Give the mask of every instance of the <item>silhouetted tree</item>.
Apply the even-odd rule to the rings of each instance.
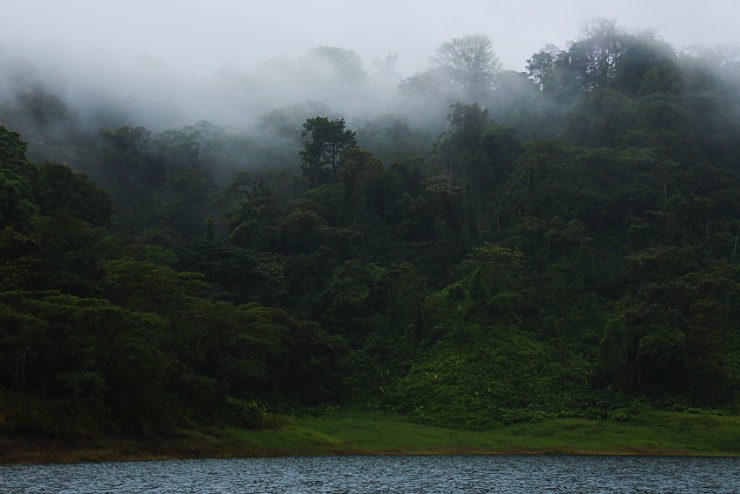
[[[345,128],[344,118],[331,121],[326,117],[316,117],[305,121],[301,135],[305,141],[303,150],[299,153],[302,159],[301,167],[305,176],[309,179],[310,187],[333,181],[336,177],[341,161],[342,151],[356,146],[357,142],[355,132]]]
[[[492,41],[488,36],[481,34],[472,34],[450,40],[440,45],[433,60],[438,66],[442,67],[455,82],[469,92],[473,98],[480,98],[495,85],[497,73],[500,69],[500,63],[492,48]]]

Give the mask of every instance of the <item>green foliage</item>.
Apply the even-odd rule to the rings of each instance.
[[[359,122],[359,138],[342,119],[307,115],[330,112],[320,104],[296,105],[264,116],[265,142],[205,121],[155,134],[141,126],[103,130],[95,142],[56,143],[60,156],[78,156],[91,178],[55,161],[30,163],[21,136],[0,126],[0,427],[4,431],[67,436],[105,434],[169,434],[183,428],[230,424],[256,429],[280,426],[276,413],[323,406],[393,410],[417,421],[477,429],[524,422],[548,424],[555,416],[631,423],[647,409],[737,408],[740,385],[740,272],[737,266],[740,177],[738,135],[740,87],[732,77],[733,55],[717,50],[676,53],[652,33],[626,33],[602,19],[562,50],[550,45],[528,60],[528,75],[497,71],[489,40],[479,36],[453,40],[440,48],[437,66],[402,83],[403,106],[424,108],[424,128],[446,130],[436,141],[410,117],[394,115]],[[22,95],[10,107],[12,120],[33,126],[34,147],[46,133],[73,119],[62,102],[37,91]],[[325,47],[315,50],[307,62],[329,65],[337,76],[362,84],[366,77],[352,52]]]
[[[520,144],[513,128],[490,123],[487,111],[476,104],[468,105],[457,103],[452,105],[448,118],[449,124],[455,130],[441,135],[436,144],[436,151],[451,182],[461,180],[472,189],[489,193],[497,191],[503,184],[512,170],[515,162],[520,153]]]
[[[536,420],[547,416],[583,414],[582,403],[588,393],[586,382],[589,366],[585,361],[571,362],[566,366],[557,361],[542,342],[513,328],[503,326],[485,327],[474,325],[467,325],[454,331],[442,342],[438,343],[425,360],[414,366],[390,393],[385,402],[395,410],[408,414],[415,419],[427,423],[478,429],[490,428],[497,424]],[[554,385],[558,388],[557,398],[550,390]]]
[[[38,390],[53,384],[46,392],[47,405],[36,400],[28,401],[12,420],[15,430],[37,431],[33,417],[34,413],[51,413],[58,409],[66,414],[91,413],[99,424],[109,424],[110,417],[115,417],[115,424],[129,432],[160,432],[169,428],[172,417],[167,398],[169,393],[164,385],[168,365],[165,357],[158,348],[158,339],[165,322],[157,316],[127,310],[100,299],[83,299],[51,292],[16,292],[1,293],[3,326],[1,347],[4,356],[3,381],[7,389],[35,399]]]
[[[213,289],[212,296],[238,303],[257,301],[269,298],[273,291],[280,288],[270,288],[273,284],[280,283],[280,279],[273,279],[267,267],[249,251],[230,244],[205,240],[196,240],[183,245],[177,249],[180,262],[180,269],[185,271],[202,273],[206,282],[212,285]]]
[[[274,429],[281,425],[281,420],[268,412],[265,406],[254,400],[248,401],[229,397],[221,414],[222,418],[229,424],[233,424],[246,429]]]
[[[37,167],[27,162],[25,157],[26,143],[20,139],[20,135],[0,126],[0,219],[4,225],[18,227],[22,222],[35,214],[37,209],[34,199],[34,194],[41,186],[41,174]]]
[[[344,118],[331,121],[326,117],[317,117],[308,119],[303,125],[301,136],[305,141],[304,148],[300,153],[302,160],[301,169],[312,187],[336,180],[339,168],[342,162],[342,155],[345,150],[356,146],[357,142],[355,132],[345,128]]]
[[[43,165],[43,170],[46,186],[39,199],[43,215],[58,210],[63,210],[69,215],[83,220],[93,226],[103,227],[111,225],[112,202],[108,193],[84,175],[75,172],[70,168],[62,164],[48,162]]]
[[[27,145],[24,141],[22,141],[19,134],[10,130],[3,126],[0,126],[0,162],[9,164],[21,161],[25,161],[25,156]]]

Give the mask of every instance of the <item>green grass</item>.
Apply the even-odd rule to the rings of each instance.
[[[279,429],[265,430],[251,430],[231,428],[197,432],[184,432],[176,437],[158,440],[109,440],[91,444],[45,442],[37,438],[32,441],[0,437],[0,463],[29,462],[98,461],[120,459],[135,459],[288,455],[367,454],[435,454],[458,453],[483,454],[614,454],[740,456],[740,416],[722,416],[706,414],[650,411],[642,413],[625,422],[573,419],[549,419],[538,422],[515,424],[480,432],[415,424],[399,416],[368,413],[334,413],[318,416],[303,416],[287,418]]]
[[[434,453],[457,452],[486,453],[652,454],[713,455],[740,455],[740,417],[670,412],[645,412],[626,422],[600,421],[577,419],[550,419],[532,423],[515,424],[480,432],[421,425],[409,422],[398,416],[361,413],[338,414],[315,417],[296,417],[279,431],[248,431],[236,429],[227,429],[227,435],[256,450],[267,452],[288,452],[292,454],[371,453]]]

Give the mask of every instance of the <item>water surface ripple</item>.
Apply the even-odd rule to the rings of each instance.
[[[0,493],[7,493],[161,493],[457,493],[672,493],[740,493],[740,458],[577,456],[460,455],[434,456],[350,456],[175,460],[159,461],[0,466]]]

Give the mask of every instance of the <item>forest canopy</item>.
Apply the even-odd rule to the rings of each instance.
[[[16,74],[30,79],[0,97],[0,432],[64,436],[106,434],[168,434],[209,424],[232,424],[255,428],[276,426],[278,415],[327,406],[392,411],[420,422],[478,429],[551,417],[622,419],[642,409],[710,409],[737,412],[740,401],[740,200],[740,79],[738,51],[721,48],[674,49],[652,31],[629,33],[602,19],[562,49],[550,44],[530,57],[524,73],[501,70],[491,37],[476,33],[441,44],[429,69],[399,82],[384,112],[345,115],[346,103],[373,94],[374,80],[351,49],[317,47],[305,63],[324,67],[305,80],[306,86],[335,89],[311,93],[318,97],[268,109],[254,122],[242,128],[201,120],[180,127],[148,129],[103,100],[94,112],[79,107],[27,71]],[[376,64],[393,75],[393,55]],[[333,110],[331,92],[343,103]]]

